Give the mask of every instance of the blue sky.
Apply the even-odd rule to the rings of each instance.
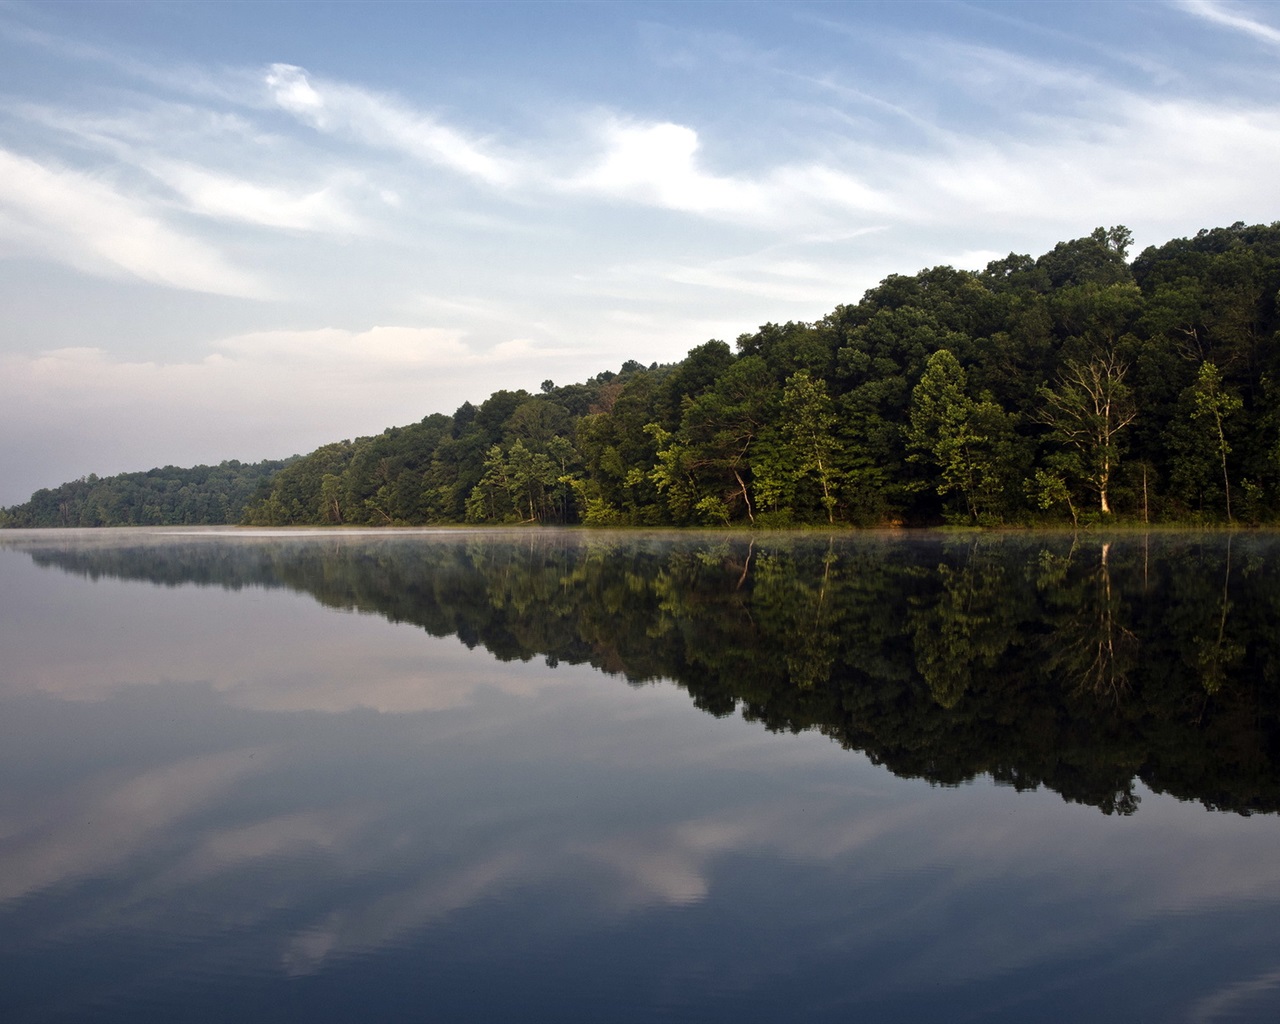
[[[815,320],[887,276],[941,263],[977,269],[1012,250],[1035,255],[1101,225],[1128,224],[1140,248],[1221,224],[1280,220],[1280,4],[1199,2],[359,4],[0,3],[0,504],[82,474],[285,455],[481,400],[495,389],[579,380],[629,359],[669,361],[711,337],[731,339],[765,321]]]

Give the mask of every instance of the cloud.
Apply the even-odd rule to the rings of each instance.
[[[686,126],[670,123],[632,125],[614,122],[603,129],[605,152],[594,167],[566,182],[568,188],[695,213],[746,216],[762,212],[764,198],[757,184],[709,174],[697,167],[694,158],[699,145],[697,133]]]
[[[582,355],[574,350],[541,345],[519,336],[483,348],[471,345],[460,331],[432,327],[377,326],[361,331],[331,328],[250,332],[222,339],[206,347],[205,354],[170,361],[127,359],[95,346],[66,347],[34,354],[0,354],[0,435],[7,440],[5,504],[25,501],[33,490],[93,472],[103,475],[164,465],[272,458],[309,451],[336,438],[378,433],[390,425],[414,422],[433,412],[450,413],[465,400],[482,401],[497,387],[532,387]]]
[[[266,132],[242,115],[218,112],[186,104],[156,102],[144,109],[133,109],[110,115],[80,115],[41,105],[19,105],[14,111],[30,123],[55,131],[81,149],[87,148],[146,174],[132,182],[139,201],[158,206],[173,204],[173,195],[156,196],[149,186],[156,182],[178,197],[183,208],[197,215],[259,226],[308,231],[354,232],[363,227],[341,194],[343,186],[363,182],[363,175],[352,170],[314,174],[311,166],[316,162],[281,138]],[[299,167],[308,177],[326,179],[321,186],[299,183]],[[382,206],[395,206],[394,193],[377,196]],[[234,165],[235,171],[218,169]]]
[[[189,164],[165,161],[156,161],[149,164],[148,169],[182,196],[190,211],[206,216],[264,226],[294,230],[355,232],[361,223],[345,206],[332,186],[306,192],[265,185],[208,170]]]
[[[215,249],[166,225],[143,202],[120,193],[100,178],[65,168],[51,167],[5,150],[0,150],[0,244],[13,253],[53,260],[92,274],[133,277],[164,286],[231,296],[265,298],[270,292],[261,282],[228,264]]]
[[[812,304],[819,308],[853,276],[847,269],[810,260],[757,259],[748,257],[709,265],[680,265],[656,270],[663,279],[702,290],[711,289],[744,295],[763,296],[780,302]]]
[[[387,369],[395,372],[414,367],[438,367],[485,361],[485,357],[472,352],[456,331],[429,327],[375,326],[359,332],[335,328],[263,331],[235,336],[215,343],[215,350],[241,362],[290,363],[294,371],[302,373],[327,367],[336,369],[344,375],[375,376]]]
[[[560,182],[563,190],[743,223],[749,226],[777,228],[785,224],[792,229],[822,220],[836,213],[884,213],[896,205],[887,195],[868,186],[854,174],[817,163],[781,166],[757,178],[716,175],[702,168],[697,157],[700,144],[696,130],[676,123],[629,123],[612,118],[599,129],[604,151],[589,168]]]
[[[1212,0],[1183,0],[1177,5],[1186,12],[1204,20],[1242,32],[1261,42],[1271,45],[1280,45],[1280,30],[1242,14],[1234,12],[1225,6]]]
[[[1096,120],[1071,117],[1046,118],[1037,136],[1016,141],[960,139],[948,153],[898,157],[905,176],[904,185],[920,197],[919,215],[925,222],[966,224],[988,216],[1062,224],[1073,219],[1082,227],[1110,218],[1174,227],[1193,209],[1197,218],[1224,217],[1228,223],[1268,206],[1274,191],[1270,170],[1280,159],[1280,115],[1274,109],[1242,107],[1231,109],[1213,104],[1112,94],[1107,115]]]
[[[513,185],[520,173],[514,162],[487,152],[485,145],[434,119],[414,111],[392,99],[359,87],[313,80],[304,69],[290,64],[273,63],[263,79],[276,106],[321,132],[339,135],[378,148],[388,148],[495,186]]]
[[[61,409],[134,408],[137,412],[170,410],[246,412],[243,405],[270,396],[281,414],[296,413],[321,400],[340,399],[345,407],[400,408],[413,396],[435,392],[455,398],[450,387],[439,387],[439,372],[474,373],[477,391],[495,368],[524,365],[535,370],[550,359],[570,354],[568,350],[543,347],[523,338],[509,339],[482,351],[471,348],[458,331],[428,327],[376,326],[363,331],[330,328],[252,332],[218,340],[204,357],[187,361],[129,361],[92,346],[69,347],[36,354],[0,356],[4,377],[0,396],[13,403],[55,401]],[[418,409],[412,420],[433,409]]]
[[[264,770],[266,758],[250,758],[261,750],[240,749],[187,758],[125,778],[86,782],[58,797],[51,806],[39,806],[25,812],[24,818],[6,821],[6,845],[0,857],[0,903],[76,878],[101,874],[122,863],[197,810],[225,798],[226,792],[250,775]]]

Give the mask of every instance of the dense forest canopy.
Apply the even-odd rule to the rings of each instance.
[[[259,489],[268,490],[272,479],[290,460],[263,461],[251,465],[232,460],[213,466],[200,465],[191,468],[167,467],[100,478],[95,475],[37,491],[27,503],[0,510],[0,525],[14,527],[66,527],[235,524],[244,517],[246,506]]]
[[[243,522],[259,525],[540,522],[612,525],[1028,523],[1120,517],[1144,521],[1273,523],[1280,515],[1280,227],[1280,223],[1212,229],[1145,250],[1129,263],[1130,232],[1118,226],[1059,244],[1037,259],[1013,253],[976,273],[943,266],[886,278],[855,305],[841,306],[814,323],[767,324],[735,341],[709,340],[672,365],[628,363],[577,384],[544,382],[539,393],[499,390],[483,402],[370,437],[327,444],[283,468],[248,501]],[[7,525],[33,525],[19,508],[9,511]]]

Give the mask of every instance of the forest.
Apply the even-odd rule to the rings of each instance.
[[[36,492],[27,503],[0,510],[0,526],[28,528],[65,527],[192,525],[239,523],[250,498],[288,464],[288,460],[265,461],[249,465],[232,460],[213,466],[202,465],[189,468],[169,466],[148,471],[103,477],[93,475]]]
[[[499,390],[485,400],[374,436],[328,443],[262,480],[244,504],[240,521],[254,525],[493,523],[585,524],[590,526],[1003,525],[1117,522],[1254,525],[1280,520],[1280,223],[1208,229],[1128,257],[1132,234],[1122,225],[1058,244],[1040,257],[1012,254],[975,273],[946,266],[886,278],[853,305],[842,305],[814,323],[767,324],[728,343],[710,339],[671,365],[630,361],[578,384],[543,383],[539,392]],[[5,511],[4,525],[38,525],[27,510],[34,502]],[[236,521],[237,502],[227,500],[227,521]]]

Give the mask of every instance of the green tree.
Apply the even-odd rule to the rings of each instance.
[[[919,382],[913,390],[909,416],[908,444],[918,453],[916,457],[928,460],[937,470],[936,492],[943,496],[957,491],[962,496],[970,522],[977,522],[994,513],[1003,488],[1005,464],[1011,457],[1012,431],[1007,414],[989,397],[974,401],[967,393],[967,376],[955,356],[948,349],[940,349],[931,356]]]
[[[821,493],[820,503],[827,522],[834,523],[837,502],[835,488],[839,475],[837,467],[841,446],[835,434],[837,419],[832,401],[823,380],[812,376],[808,370],[800,370],[788,377],[785,383],[772,434],[753,464],[758,498],[763,503],[790,513],[798,485],[806,479],[813,479]]]
[[[1222,375],[1215,364],[1207,361],[1201,365],[1193,391],[1195,410],[1191,415],[1196,419],[1203,419],[1211,423],[1216,441],[1217,451],[1220,457],[1223,478],[1226,514],[1228,521],[1232,522],[1231,494],[1227,460],[1231,448],[1226,438],[1223,425],[1224,420],[1242,408],[1243,403],[1240,397],[1224,386]]]
[[[697,504],[705,498],[715,499],[703,507],[718,510],[721,504],[730,511],[739,500],[747,518],[755,522],[749,481],[752,448],[770,419],[775,388],[763,357],[753,355],[739,358],[732,362],[712,385],[695,397],[686,397],[678,437],[687,454],[687,467],[700,492]]]

